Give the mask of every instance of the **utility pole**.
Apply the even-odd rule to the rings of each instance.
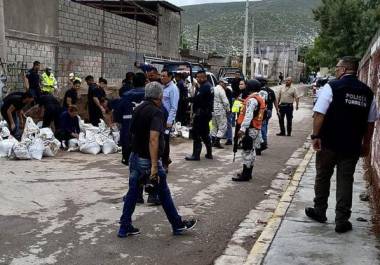
[[[7,61],[6,54],[6,48],[7,48],[5,36],[5,32],[4,15],[4,1],[2,0],[0,0],[0,57],[2,62],[4,63]]]
[[[252,16],[252,31],[251,48],[251,63],[250,61],[251,69],[251,79],[254,78],[255,69],[254,68],[255,49],[255,45],[254,32],[254,16]]]
[[[245,21],[244,36],[243,56],[243,60],[242,71],[244,76],[246,76],[247,68],[246,70],[247,58],[248,38],[248,25],[249,7],[249,0],[246,1],[245,17]]]
[[[197,35],[196,50],[198,51],[199,50],[199,46],[200,32],[200,24],[198,24],[197,27]]]

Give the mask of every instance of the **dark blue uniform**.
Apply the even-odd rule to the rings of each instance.
[[[121,124],[120,141],[121,147],[122,145],[123,161],[124,163],[128,163],[129,156],[131,151],[130,146],[131,140],[129,130],[130,132],[130,123],[132,118],[132,114],[135,107],[143,101],[145,94],[144,88],[134,88],[124,94],[119,103],[117,108],[115,110],[115,121]]]

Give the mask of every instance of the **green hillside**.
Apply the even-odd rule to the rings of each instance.
[[[233,3],[226,3],[208,4],[189,6],[184,6],[183,19],[183,25],[184,35],[191,47],[195,47],[196,39],[196,31],[198,22],[201,27],[200,50],[205,49],[209,52],[215,51],[221,54],[237,54],[241,52],[243,46],[244,18],[245,2],[235,2]],[[318,30],[318,25],[313,19],[312,9],[316,7],[320,4],[321,0],[266,0],[258,2],[250,2],[250,17],[253,13],[255,20],[255,39],[280,40],[292,40],[300,44],[305,44],[310,43],[317,34]],[[249,32],[251,37],[251,20]]]

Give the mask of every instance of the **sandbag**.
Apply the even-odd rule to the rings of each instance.
[[[29,153],[32,159],[41,160],[43,156],[44,150],[45,148],[43,140],[39,138],[36,138],[28,148]]]
[[[6,127],[0,127],[0,133],[1,131],[0,135],[0,139],[8,138],[11,134],[8,128]]]
[[[27,144],[21,142],[19,143],[14,144],[11,150],[11,153],[10,157],[13,158],[21,160],[30,160],[31,158],[31,156],[28,149]]]
[[[27,118],[25,124],[24,131],[22,135],[21,141],[23,142],[26,138],[32,139],[36,138],[39,133],[40,129],[38,127],[34,122],[32,118],[28,117]]]
[[[44,147],[43,156],[46,157],[53,157],[58,153],[60,146],[60,142],[56,139],[52,140],[48,140],[44,141]]]
[[[103,144],[102,148],[102,152],[105,154],[110,154],[118,152],[118,147],[117,145],[113,140],[110,139],[106,140]]]
[[[96,154],[100,153],[101,149],[100,145],[95,141],[91,142],[86,142],[85,144],[81,145],[79,150],[83,153],[96,155]]]
[[[120,142],[120,131],[115,131],[113,132],[112,133],[112,137],[114,141],[116,144]]]
[[[19,142],[14,138],[11,136],[7,139],[3,139],[5,140],[0,141],[0,157],[8,157],[13,146]]]
[[[40,138],[43,140],[47,140],[47,139],[51,140],[54,139],[54,134],[50,128],[44,127],[46,128],[41,128],[39,134]]]
[[[74,139],[70,139],[68,142],[68,150],[66,151],[71,152],[79,151],[79,139],[73,138]]]

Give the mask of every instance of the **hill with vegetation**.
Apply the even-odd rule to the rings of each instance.
[[[183,6],[182,24],[184,32],[183,38],[185,43],[192,48],[196,47],[197,24],[200,23],[200,50],[208,52],[216,52],[223,55],[230,54],[238,54],[242,53],[245,15],[245,2],[233,2],[231,3],[219,3],[188,6]],[[276,40],[290,40],[294,41],[300,45],[310,44],[317,35],[319,30],[318,23],[314,21],[313,10],[320,5],[321,0],[265,0],[250,2],[249,40],[251,39],[252,23],[251,17],[254,17],[255,29],[255,39]]]

